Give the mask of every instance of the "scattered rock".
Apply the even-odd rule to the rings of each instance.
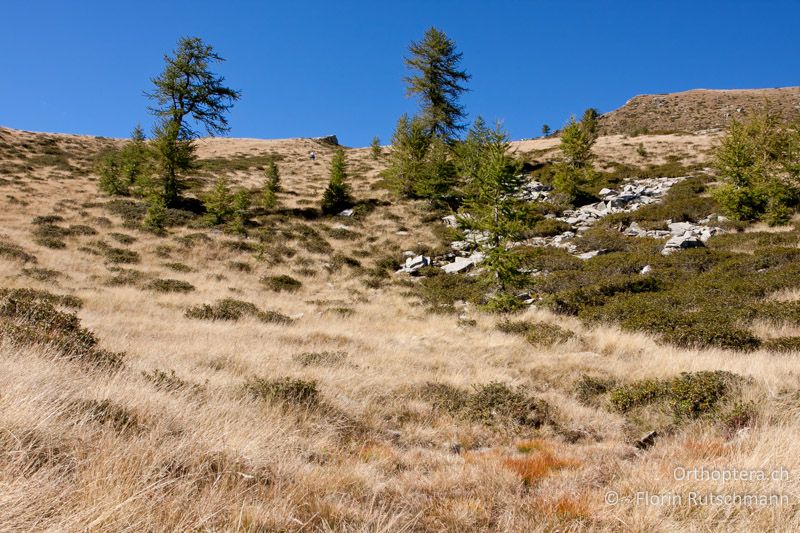
[[[600,250],[594,250],[577,255],[578,258],[583,260],[587,260],[597,256],[601,254],[603,252]]]
[[[670,231],[672,235],[676,236],[680,236],[684,235],[687,231],[691,231],[693,228],[693,224],[688,222],[677,222],[675,223],[669,223],[668,226]]]
[[[641,450],[645,450],[649,448],[654,444],[656,439],[661,435],[656,431],[652,431],[640,438],[635,444],[636,448]]]
[[[431,258],[421,255],[413,257],[408,257],[404,265],[401,269],[396,272],[400,273],[403,272],[410,273],[415,272],[423,267],[431,265]]]
[[[449,273],[465,272],[484,260],[484,255],[479,252],[475,252],[468,257],[457,257],[454,262],[446,264],[441,267],[444,272]]]
[[[336,135],[327,135],[329,136],[324,136],[312,138],[312,140],[316,141],[320,143],[329,145],[334,146],[339,146],[338,139]]]
[[[344,210],[337,214],[337,216],[348,217],[349,217],[353,216],[354,212],[355,211],[351,208]]]
[[[651,272],[654,269],[650,266],[652,265],[647,265],[641,269],[640,274],[645,275]]]
[[[665,245],[661,252],[662,255],[668,255],[682,249],[687,249],[691,248],[704,247],[704,243],[701,239],[690,232],[686,232],[684,235],[670,238]]]
[[[444,222],[446,226],[455,228],[458,227],[458,223],[457,219],[455,215],[449,215],[442,217],[442,219],[443,223]]]

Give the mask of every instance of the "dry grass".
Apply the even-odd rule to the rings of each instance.
[[[549,348],[532,346],[523,337],[497,331],[497,318],[468,307],[462,312],[476,323],[465,328],[455,316],[430,315],[392,282],[373,289],[363,283],[374,257],[436,241],[413,204],[386,204],[362,219],[340,221],[358,231],[356,239],[337,241],[331,254],[306,250],[298,241],[285,242],[296,254],[281,261],[225,246],[232,237],[205,230],[209,240],[188,250],[176,238],[198,231],[177,227],[166,238],[129,230],[96,203],[104,201],[90,176],[34,178],[38,172],[14,174],[3,192],[25,201],[19,204],[0,194],[2,237],[37,257],[36,267],[62,273],[46,282],[25,275],[21,259],[0,256],[0,278],[4,287],[32,287],[80,297],[85,305],[76,313],[107,350],[126,352],[125,367],[113,373],[62,359],[47,346],[15,345],[0,338],[0,523],[4,531],[363,531],[796,530],[800,525],[797,506],[651,506],[604,502],[609,491],[631,498],[638,492],[687,494],[697,491],[797,494],[800,462],[794,446],[800,426],[797,368],[800,355],[679,349],[657,345],[650,337],[606,327],[593,329],[540,310],[529,310],[517,319],[557,324],[576,333],[575,338]],[[605,402],[583,403],[574,388],[583,375],[604,376],[622,383],[703,370],[726,370],[749,378],[740,400],[753,404],[755,416],[736,429],[713,417],[668,428],[646,452],[633,446],[645,428],[640,420],[612,411]],[[491,425],[459,415],[414,392],[432,382],[466,391],[493,382],[525,387],[527,393],[550,406],[549,420],[539,428],[517,424]],[[330,151],[317,145],[318,165],[306,158],[313,141],[213,140],[200,146],[201,157],[274,152],[283,155],[283,205],[298,206],[318,200]],[[125,247],[139,253],[142,282],[119,286],[105,284],[117,268],[80,248],[121,230],[137,237]],[[237,320],[193,320],[184,316],[186,308],[231,297],[295,318],[291,324],[265,323],[246,315]],[[675,467],[789,469],[790,480],[719,483],[675,479]],[[65,249],[50,249],[29,242],[32,218],[55,213],[64,217],[64,224],[92,224],[100,235],[70,237]],[[272,401],[247,394],[247,382],[286,378],[317,383],[315,402]],[[356,197],[386,198],[372,187],[380,169],[365,150],[350,150],[352,166],[364,168],[354,180]],[[147,280],[177,278],[196,287],[189,293],[159,293],[142,289]],[[294,293],[268,291],[258,280],[279,274],[299,278],[303,285]],[[335,252],[350,257],[361,249],[373,254],[360,259],[365,268],[326,268]],[[282,224],[308,224],[323,234],[339,220],[291,221]],[[236,175],[242,184],[259,184],[258,169]],[[178,261],[191,269],[177,272],[165,265]],[[89,222],[100,216],[112,220],[107,226]],[[248,263],[249,270],[227,266]]]

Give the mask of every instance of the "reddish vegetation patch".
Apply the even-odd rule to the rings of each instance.
[[[574,468],[578,466],[579,462],[575,460],[556,457],[550,450],[540,450],[531,455],[522,457],[508,457],[503,459],[503,465],[517,474],[526,486],[530,486],[547,476],[553,471],[569,468]]]

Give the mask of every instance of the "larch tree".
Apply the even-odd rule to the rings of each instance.
[[[464,84],[470,79],[470,75],[460,68],[462,53],[457,52],[455,43],[438,29],[431,27],[426,32],[422,40],[418,42],[412,42],[409,48],[410,55],[405,59],[406,66],[413,72],[406,79],[408,96],[418,96],[422,109],[422,117],[431,133],[449,143],[465,129],[463,122],[466,115],[463,107],[459,102],[460,96],[467,90]]]
[[[459,220],[461,225],[469,229],[486,232],[489,238],[482,247],[486,257],[484,265],[495,275],[500,298],[504,299],[506,290],[519,276],[515,258],[506,245],[521,231],[515,214],[520,202],[518,195],[524,182],[520,163],[509,154],[510,146],[508,136],[499,123],[490,129],[480,117],[469,132],[460,159],[459,167],[465,178],[464,193],[464,206]]]
[[[321,209],[324,214],[335,214],[352,206],[353,202],[350,191],[350,188],[346,181],[347,177],[347,170],[345,154],[343,148],[338,148],[335,153],[331,162],[329,183],[323,194]]]
[[[155,132],[157,153],[160,165],[164,201],[168,205],[176,205],[180,194],[180,175],[188,169],[194,159],[193,140],[200,136],[199,127],[212,136],[230,131],[226,115],[240,96],[240,92],[225,86],[223,77],[214,74],[211,70],[211,65],[225,60],[214,51],[212,46],[197,37],[180,38],[176,50],[170,55],[164,55],[165,67],[161,74],[152,80],[153,90],[144,94],[154,102],[149,111],[158,118]]]

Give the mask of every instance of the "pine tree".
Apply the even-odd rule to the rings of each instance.
[[[428,199],[432,205],[436,207],[447,203],[456,184],[456,170],[451,156],[452,150],[443,140],[437,137],[433,137],[428,148],[421,175],[417,178],[414,184],[414,193],[416,197]]]
[[[95,167],[95,171],[98,176],[98,188],[103,192],[110,195],[127,195],[130,191],[127,183],[123,176],[122,166],[119,151],[112,151],[102,156],[97,163]]]
[[[550,134],[551,130],[550,126],[547,124],[543,124],[541,130],[542,135],[546,137]]]
[[[378,160],[382,154],[382,150],[379,137],[375,136],[372,140],[371,145],[371,156],[373,160]]]
[[[242,234],[246,233],[246,226],[248,219],[248,214],[250,206],[250,196],[249,191],[242,189],[235,193],[232,200],[232,218],[230,224],[230,230],[236,233]]]
[[[577,123],[573,116],[569,122],[561,131],[561,160],[555,166],[553,181],[556,191],[562,195],[567,202],[573,202],[583,194],[584,188],[595,180],[597,175],[592,164],[594,158],[592,149],[597,137],[596,112],[590,108],[584,115],[582,121]]]
[[[715,167],[723,183],[713,191],[713,195],[727,216],[740,220],[763,220],[772,225],[786,224],[790,219],[793,211],[800,199],[800,130],[794,126],[780,123],[776,117],[767,112],[750,118],[747,122],[732,121],[715,155]]]
[[[459,168],[466,173],[465,198],[462,213],[470,215],[460,217],[461,224],[470,229],[487,232],[490,239],[482,246],[486,257],[484,265],[494,274],[501,294],[518,279],[519,275],[514,255],[507,248],[509,241],[521,231],[515,215],[519,201],[518,196],[523,182],[520,163],[509,155],[510,144],[508,136],[499,123],[493,128],[488,128],[480,118],[470,131],[465,142],[471,147],[463,152],[465,159],[461,160]]]
[[[130,194],[134,186],[140,184],[150,172],[150,156],[142,128],[138,124],[132,132],[131,139],[120,149],[111,151],[102,157],[95,169],[99,176],[98,187],[104,192],[111,195],[121,195],[126,196]]]
[[[352,206],[353,204],[349,186],[346,182],[347,176],[347,172],[345,154],[343,148],[338,148],[335,153],[331,162],[329,183],[323,194],[321,209],[324,214],[336,214]]]
[[[163,232],[166,221],[167,213],[167,208],[162,194],[151,194],[148,198],[148,208],[145,216],[142,222],[144,228],[157,233]]]
[[[262,202],[263,206],[267,209],[273,209],[277,204],[277,193],[280,189],[280,175],[278,166],[274,158],[270,158],[267,163],[265,171],[265,182],[263,191]]]
[[[413,198],[417,196],[418,184],[424,179],[427,172],[428,160],[428,155],[432,142],[432,137],[428,132],[423,121],[417,117],[410,119],[405,113],[398,121],[392,140],[392,148],[387,173],[391,187],[402,197]]]
[[[166,66],[160,75],[152,80],[154,87],[153,91],[145,94],[155,103],[149,110],[158,118],[155,134],[163,187],[162,193],[167,205],[177,204],[181,188],[178,178],[190,167],[194,157],[192,140],[200,136],[195,124],[202,126],[209,135],[221,134],[230,130],[225,115],[240,96],[239,92],[224,86],[224,78],[213,74],[210,70],[210,64],[224,61],[211,46],[194,36],[179,39],[177,48],[171,56],[164,55]]]
[[[206,209],[206,217],[209,223],[213,225],[218,225],[228,221],[235,212],[234,201],[234,197],[230,190],[226,177],[221,177],[217,179],[213,188],[205,197],[203,202]]]
[[[459,68],[462,54],[456,51],[455,43],[439,30],[431,26],[420,42],[412,42],[409,48],[410,55],[405,60],[406,66],[414,73],[405,79],[408,85],[407,92],[409,96],[418,96],[422,109],[422,117],[429,132],[449,143],[466,127],[461,122],[465,116],[464,108],[459,104],[459,98],[467,89],[463,84],[471,78],[467,73]]]

